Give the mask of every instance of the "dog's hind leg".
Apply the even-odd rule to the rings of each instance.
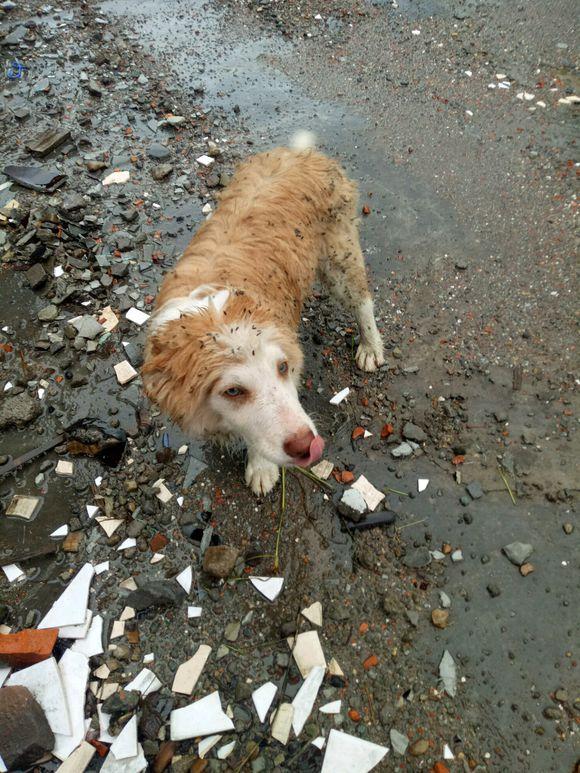
[[[337,301],[348,308],[356,318],[360,333],[360,342],[356,355],[356,362],[359,368],[366,371],[374,371],[384,363],[383,342],[375,321],[373,300],[369,291],[364,258],[360,245],[356,219],[340,214],[324,236],[325,247],[324,254],[320,260],[318,269],[320,278]]]

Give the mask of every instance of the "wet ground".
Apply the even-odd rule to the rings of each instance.
[[[34,194],[16,185],[0,191],[0,207],[15,198],[26,213],[0,226],[2,360],[3,402],[28,393],[42,413],[0,433],[0,453],[13,458],[69,429],[55,450],[76,464],[73,481],[53,474],[59,454],[52,450],[0,480],[0,498],[5,507],[16,493],[42,496],[42,506],[31,522],[0,516],[0,563],[19,563],[27,579],[2,586],[4,623],[16,629],[35,623],[80,564],[111,560],[110,571],[94,579],[91,606],[105,617],[107,630],[125,606],[119,582],[129,576],[171,578],[194,560],[192,603],[204,607],[201,620],[187,620],[184,606],[138,616],[139,643],[122,641],[110,679],[123,684],[151,651],[163,687],[151,706],[163,716],[186,701],[170,691],[174,671],[204,642],[215,648],[194,697],[218,690],[233,707],[239,745],[227,762],[210,757],[209,770],[319,770],[323,755],[302,738],[282,748],[257,721],[248,694],[267,679],[283,683],[290,700],[300,685],[285,640],[308,603],[322,601],[324,623],[319,635],[327,658],[335,657],[345,674],[344,684],[324,682],[322,702],[343,698],[341,715],[313,714],[306,731],[326,736],[331,726],[390,747],[392,728],[429,746],[401,756],[391,751],[377,770],[426,770],[442,760],[445,743],[454,751],[448,769],[571,771],[578,757],[578,651],[577,404],[575,210],[575,105],[558,101],[577,93],[574,4],[429,3],[253,3],[148,2],[54,9],[29,4],[7,12],[2,29],[30,20],[27,39],[9,51],[30,67],[25,80],[6,79],[2,100],[5,164],[31,163],[22,143],[51,124],[71,127],[72,139],[39,163],[64,169],[68,182],[54,194]],[[354,322],[319,294],[306,308],[301,335],[305,351],[304,403],[315,416],[335,469],[331,493],[290,473],[278,557],[285,590],[273,605],[261,599],[244,579],[251,572],[272,574],[280,514],[280,491],[256,501],[242,487],[242,456],[191,443],[142,399],[138,379],[120,388],[111,366],[127,356],[137,368],[143,331],[123,318],[131,305],[150,310],[157,283],[186,243],[238,158],[285,141],[298,127],[315,130],[322,150],[342,160],[370,211],[360,225],[389,362],[377,375],[360,374],[352,364]],[[344,470],[364,475],[386,494],[396,525],[351,533],[334,508]],[[217,583],[199,569],[200,537],[213,538],[241,550],[232,581]],[[112,305],[121,318],[114,331],[100,333],[94,350],[66,327],[69,319]],[[127,443],[119,466],[109,468],[98,458],[71,455],[71,439],[102,444],[111,431]],[[533,545],[533,572],[524,577],[500,550],[514,540]],[[460,682],[454,699],[442,691],[437,669],[445,649],[455,658]],[[411,458],[392,458],[408,421],[425,435]],[[86,503],[124,521],[109,539],[86,513]],[[162,477],[183,503],[160,504],[151,485]],[[447,628],[431,624],[442,590],[451,601]],[[64,545],[48,536],[64,522],[81,538],[78,546]],[[115,169],[131,169],[130,183],[103,188],[99,180]],[[159,532],[168,539],[163,560],[151,566],[151,541]],[[184,474],[195,456],[209,466],[184,488]],[[43,265],[49,277],[33,290],[27,272],[34,262]],[[223,650],[225,626],[242,620],[240,635]],[[164,737],[139,735],[151,760]],[[169,159],[152,160],[147,153],[154,142],[168,146]],[[193,765],[197,746],[184,741],[175,752]],[[56,320],[41,322],[36,314],[57,299]],[[209,171],[194,162],[208,147],[217,159]],[[153,167],[169,162],[174,168],[161,182],[152,177]],[[352,394],[337,408],[327,400],[346,385]],[[129,535],[138,545],[120,555],[115,549]],[[30,108],[30,118],[15,117],[20,102]],[[373,437],[351,440],[360,425]],[[418,494],[417,478],[429,478],[427,490]],[[46,76],[51,90],[33,92]],[[462,560],[452,562],[448,551],[462,550]],[[172,115],[185,117],[172,126],[162,122]],[[90,695],[86,715],[96,714]],[[67,198],[84,193],[82,205]]]

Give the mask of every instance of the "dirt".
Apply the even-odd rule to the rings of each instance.
[[[106,636],[126,605],[121,579],[171,579],[192,563],[194,580],[188,603],[203,607],[202,618],[187,619],[186,603],[138,613],[135,636],[110,643],[124,648],[91,658],[92,670],[115,657],[110,681],[126,684],[149,652],[162,686],[139,711],[158,711],[166,728],[169,711],[191,701],[170,691],[176,669],[204,643],[214,650],[192,697],[219,689],[223,705],[232,705],[238,745],[226,761],[209,754],[209,770],[321,770],[323,755],[308,740],[336,728],[390,748],[392,728],[410,739],[404,756],[391,751],[375,770],[429,770],[441,762],[451,770],[572,771],[579,753],[575,734],[579,715],[578,641],[577,402],[575,212],[576,110],[557,101],[578,91],[572,4],[481,2],[328,2],[108,2],[98,7],[64,3],[57,10],[21,3],[0,21],[0,35],[27,20],[35,40],[11,51],[29,68],[23,79],[6,79],[0,106],[5,131],[1,163],[57,165],[69,177],[54,194],[34,193],[15,186],[0,191],[0,210],[13,197],[33,213],[1,227],[0,400],[27,393],[43,411],[23,427],[0,432],[0,454],[14,458],[64,432],[57,445],[5,477],[0,457],[0,501],[5,508],[16,493],[42,496],[42,507],[29,523],[0,514],[0,564],[18,563],[27,576],[19,583],[1,579],[2,621],[15,630],[35,625],[82,563],[110,560],[110,570],[94,579],[89,606],[104,617]],[[283,513],[280,488],[258,501],[243,486],[243,454],[188,440],[145,401],[137,380],[119,387],[112,366],[127,356],[137,368],[145,331],[123,318],[130,305],[150,311],[156,287],[203,218],[202,210],[241,157],[283,142],[302,127],[316,132],[320,149],[338,158],[360,186],[362,236],[388,361],[374,376],[356,371],[352,356],[357,335],[353,321],[317,290],[304,310],[301,337],[306,357],[302,400],[325,438],[336,473],[362,474],[386,494],[385,508],[396,513],[395,525],[354,532],[337,513],[336,502],[345,487],[331,475],[330,490],[288,470]],[[341,698],[340,715],[312,714],[301,737],[282,747],[256,718],[249,692],[271,679],[291,701],[301,683],[285,637],[313,627],[299,613],[314,601],[322,602],[324,624],[318,632],[327,661],[335,657],[346,677],[323,682],[318,705]],[[67,320],[109,306],[119,312],[120,324],[91,351],[65,334]],[[231,579],[219,582],[201,572],[201,554],[210,539],[241,551]],[[70,127],[73,139],[44,159],[31,159],[23,143],[51,125]],[[71,439],[95,450],[105,443],[125,450],[118,466],[107,466],[101,457],[71,456]],[[515,541],[532,544],[532,571],[524,577],[501,551]],[[407,421],[418,426],[427,437],[408,459],[393,458]],[[284,576],[283,593],[272,603],[258,595],[248,575]],[[173,173],[157,181],[148,149],[154,141],[168,146]],[[443,690],[438,665],[447,650],[459,672],[456,696]],[[111,538],[87,515],[87,503],[124,521]],[[142,723],[139,736],[150,764],[165,740]],[[180,742],[172,768],[196,761],[197,743]],[[75,550],[48,535],[65,522],[80,538]],[[33,291],[24,274],[34,262],[44,266],[49,279]],[[115,169],[130,169],[130,183],[104,188],[99,182]],[[194,160],[208,149],[208,137],[221,151],[208,171]],[[61,456],[76,465],[73,479],[55,476],[54,465]],[[182,485],[192,457],[208,464],[190,485]],[[49,236],[38,211],[56,210],[60,223]],[[434,626],[444,591],[451,603],[445,626]],[[36,315],[57,298],[58,318],[43,324]],[[161,477],[174,496],[162,505],[152,485]],[[89,691],[85,710],[96,738],[95,699]],[[62,210],[68,195],[84,196],[81,210]],[[337,408],[328,399],[346,385],[352,392]],[[149,563],[160,538],[168,539],[160,563]],[[49,94],[28,92],[45,77],[52,83]],[[234,643],[223,638],[230,623],[242,623]],[[13,113],[21,101],[32,113],[23,123]],[[130,535],[138,544],[121,554],[115,548]],[[157,125],[172,114],[186,118],[179,126]],[[18,243],[36,224],[31,246]],[[86,163],[101,160],[104,169],[90,172]],[[373,435],[351,440],[357,426]],[[101,97],[86,87],[95,78]],[[430,480],[420,494],[418,478]]]

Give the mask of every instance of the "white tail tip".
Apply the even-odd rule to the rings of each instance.
[[[290,146],[296,150],[305,150],[316,147],[316,137],[314,133],[306,130],[302,130],[295,133],[290,140]]]

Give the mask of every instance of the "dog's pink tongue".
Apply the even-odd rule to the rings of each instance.
[[[317,434],[311,442],[309,451],[310,455],[309,464],[311,464],[319,460],[323,453],[325,445],[323,438]]]

